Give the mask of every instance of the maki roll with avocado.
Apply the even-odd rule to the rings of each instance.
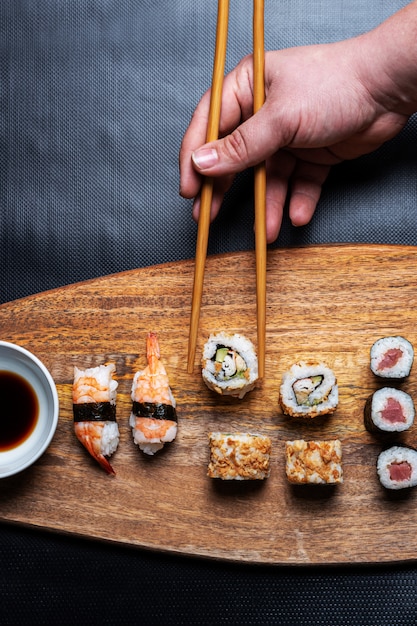
[[[241,334],[229,334],[225,332],[220,332],[216,334],[211,334],[203,349],[202,362],[202,377],[208,388],[219,394],[243,398],[247,392],[253,389],[258,378],[258,362],[256,353],[252,342]]]
[[[371,361],[370,366],[373,373],[377,376],[383,378],[387,378],[400,380],[407,377],[410,373],[411,367],[413,363],[414,353],[411,343],[406,339],[400,336],[382,337],[374,343],[371,348],[370,355]]]
[[[285,415],[296,417],[313,418],[319,415],[331,414],[336,410],[338,402],[338,388],[336,379],[332,370],[323,363],[310,361],[306,362],[302,361],[293,365],[288,371],[283,374],[279,397],[279,403]]]

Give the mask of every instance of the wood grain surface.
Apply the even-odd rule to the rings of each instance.
[[[417,249],[412,247],[369,245],[334,245],[269,251],[267,275],[266,378],[241,401],[219,397],[204,386],[197,361],[193,375],[187,374],[187,343],[194,264],[188,261],[139,269],[43,293],[0,306],[0,337],[30,349],[47,365],[57,385],[60,402],[59,424],[54,439],[44,456],[23,474],[0,480],[1,520],[153,549],[245,562],[284,564],[364,563],[414,560],[417,555],[417,490],[394,495],[384,492],[377,479],[375,465],[380,449],[396,440],[417,446],[417,423],[404,435],[384,440],[366,432],[363,425],[363,407],[368,396],[382,385],[369,370],[369,350],[374,341],[384,335],[402,334],[417,347]],[[117,476],[109,476],[92,460],[73,434],[71,393],[74,364],[82,368],[114,360],[119,381],[117,411],[122,440],[111,461]],[[135,370],[145,365],[146,333],[151,330],[158,332],[162,356],[178,406],[179,430],[176,441],[154,457],[146,457],[134,445],[128,425],[131,380]],[[209,257],[207,261],[196,362],[210,331],[243,332],[256,343],[255,254],[246,252]],[[277,402],[282,373],[298,360],[311,356],[325,361],[337,374],[340,397],[338,409],[333,415],[315,422],[283,417]],[[225,482],[207,479],[209,430],[256,431],[269,435],[273,443],[270,478],[263,482]],[[294,439],[341,438],[343,449],[344,484],[333,488],[290,486],[285,479],[284,441]],[[401,387],[417,399],[417,364]]]

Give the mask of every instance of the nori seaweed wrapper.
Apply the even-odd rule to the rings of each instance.
[[[375,433],[379,432],[380,433],[385,432],[377,426],[374,422],[372,416],[372,409],[373,393],[367,399],[364,408],[364,426],[368,432]]]
[[[74,422],[91,421],[116,421],[116,405],[109,402],[85,402],[87,403],[73,404],[73,408]]]
[[[154,403],[140,402],[134,401],[132,405],[132,413],[137,417],[151,418],[163,420],[168,420],[178,422],[177,417],[176,410],[174,406],[162,403]]]

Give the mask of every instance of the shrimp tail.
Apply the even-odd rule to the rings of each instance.
[[[101,466],[108,474],[115,475],[115,471],[106,457],[102,454],[96,452],[94,444],[93,439],[90,435],[82,435],[84,436],[77,437],[82,444],[87,450],[90,454]]]
[[[147,339],[147,359],[150,367],[152,371],[155,370],[155,367],[158,362],[160,358],[160,351],[159,344],[157,336],[157,333],[153,332],[149,332]]]

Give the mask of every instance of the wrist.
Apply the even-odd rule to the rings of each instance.
[[[361,80],[375,101],[387,110],[405,115],[410,115],[417,111],[417,1],[414,1],[398,12],[373,30],[358,38],[359,63]]]

